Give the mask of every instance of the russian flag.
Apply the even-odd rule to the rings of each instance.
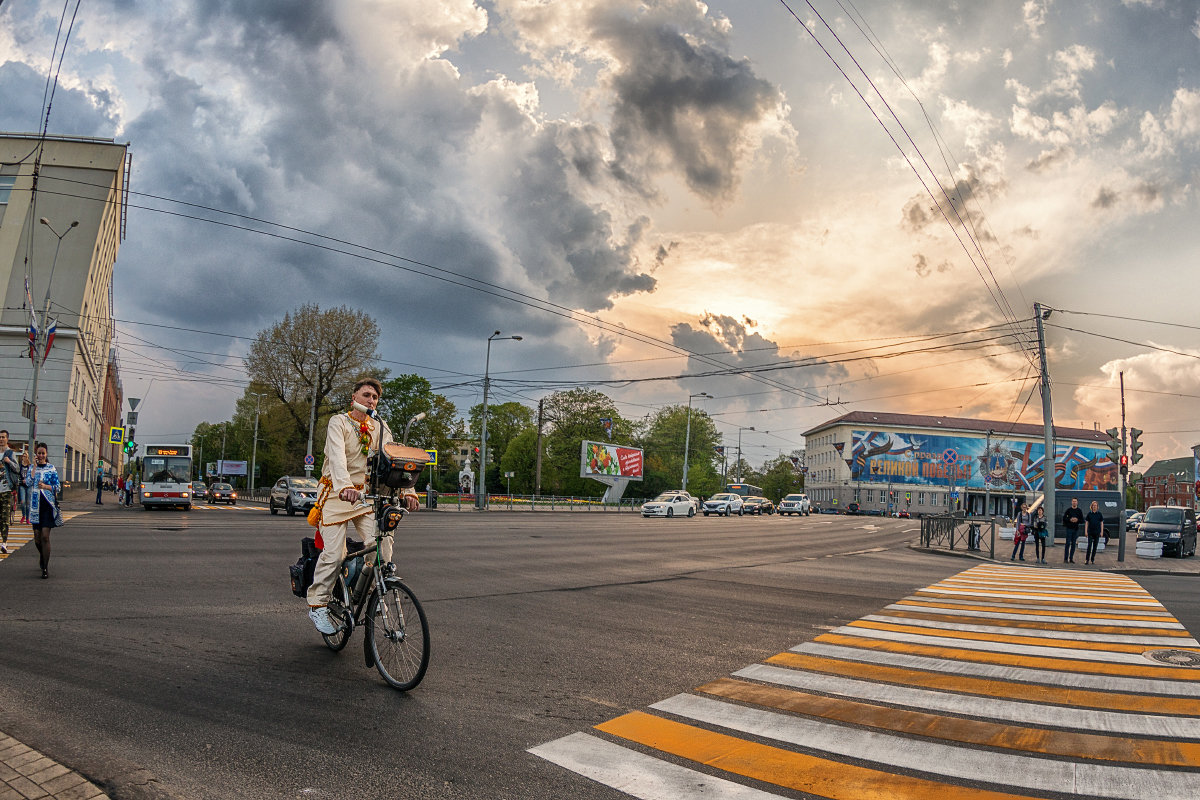
[[[45,349],[43,353],[42,360],[43,366],[47,358],[55,337],[57,324],[57,319],[51,321],[47,329],[47,340],[45,344]]]

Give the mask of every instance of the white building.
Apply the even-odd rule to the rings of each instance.
[[[43,328],[43,313],[58,323],[54,343],[45,359],[38,358],[36,439],[48,443],[51,460],[66,481],[92,483],[101,446],[108,441],[108,427],[117,421],[104,418],[104,396],[113,332],[113,270],[124,231],[129,163],[127,147],[105,139],[0,133],[0,286],[4,286],[4,306],[0,316],[0,427],[8,430],[13,441],[25,442],[34,428],[22,412],[34,402],[34,364],[29,357],[28,335],[31,316],[26,290],[27,280],[39,328]]]

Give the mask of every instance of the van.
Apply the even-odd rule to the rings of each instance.
[[[1197,542],[1196,512],[1191,508],[1176,506],[1151,506],[1147,510],[1137,529],[1137,542],[1162,542],[1164,555],[1171,553],[1180,558],[1195,554]]]

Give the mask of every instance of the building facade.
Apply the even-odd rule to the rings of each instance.
[[[864,511],[892,512],[905,509],[914,514],[946,513],[952,509],[977,514],[1012,515],[1016,500],[1031,500],[1042,492],[1045,447],[1042,426],[973,419],[856,411],[816,426],[805,433],[808,465],[806,491],[815,506],[844,509],[853,501]],[[1059,491],[1117,491],[1117,468],[1106,445],[1107,436],[1101,431],[1055,427],[1055,484]]]
[[[0,283],[6,294],[0,317],[0,422],[19,443],[34,437],[48,444],[51,459],[66,481],[94,485],[97,462],[108,439],[108,429],[120,416],[113,416],[108,386],[113,334],[113,272],[124,231],[129,148],[104,139],[0,133]],[[31,320],[44,332],[53,322],[55,331],[52,347],[31,359],[29,341]],[[111,378],[119,388],[119,376]]]
[[[1195,507],[1195,488],[1194,456],[1183,457],[1156,461],[1143,475],[1139,487],[1145,506],[1166,505]]]

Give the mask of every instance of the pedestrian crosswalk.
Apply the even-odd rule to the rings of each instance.
[[[15,554],[19,549],[33,540],[32,527],[27,523],[10,523],[9,535],[6,546],[8,553],[0,552],[0,563]],[[65,522],[88,513],[87,511],[69,511],[61,513]]]
[[[1200,781],[1200,644],[1157,600],[1127,576],[986,564],[969,569],[818,638],[679,695],[531,749],[531,753],[633,797],[657,800],[697,797],[760,800],[803,793],[836,800],[899,798],[988,800],[1001,797],[1192,798]]]

